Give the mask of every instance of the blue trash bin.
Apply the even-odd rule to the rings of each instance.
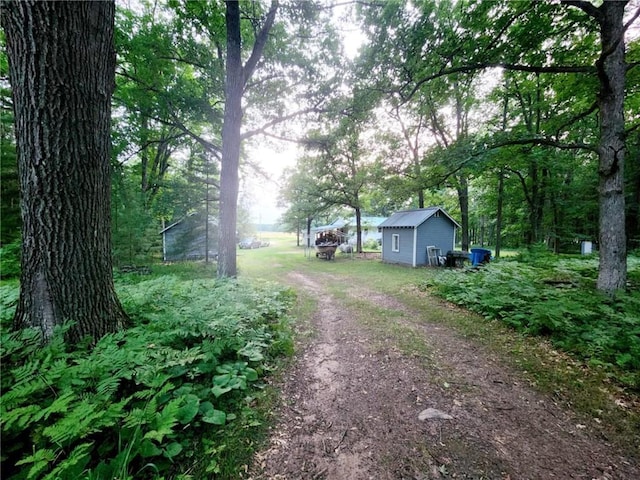
[[[485,261],[489,261],[491,257],[491,251],[487,249],[479,248],[472,248],[471,251],[470,259],[473,266],[477,266],[481,264]]]

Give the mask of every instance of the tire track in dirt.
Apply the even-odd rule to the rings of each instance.
[[[420,322],[420,314],[390,297],[358,287],[357,299],[375,305],[378,311],[389,311],[388,321],[399,322],[407,332],[425,339],[433,353],[428,360],[404,355],[390,342],[371,337],[345,305],[329,293],[325,283],[341,280],[316,274],[311,278],[298,271],[289,275],[288,282],[316,298],[317,306],[313,321],[317,334],[301,354],[282,387],[282,403],[268,448],[257,454],[250,478],[255,480],[272,479],[329,479],[333,480],[465,478],[506,479],[640,479],[640,470],[635,460],[626,458],[578,424],[572,414],[560,408],[549,399],[528,388],[523,380],[477,346],[443,326]],[[418,421],[418,413],[427,408],[434,408],[452,415],[454,419]]]

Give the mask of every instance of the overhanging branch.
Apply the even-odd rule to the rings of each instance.
[[[242,69],[243,81],[244,86],[247,82],[252,75],[261,56],[267,41],[269,33],[273,25],[279,5],[278,0],[272,0],[271,6],[263,26],[256,37],[250,57]]]
[[[634,14],[624,26],[623,29],[624,32],[626,32],[637,18],[640,17],[640,7],[639,7]]]
[[[527,65],[504,63],[506,62],[483,62],[478,63],[443,69],[431,75],[425,77],[416,82],[416,83],[407,95],[401,95],[402,101],[409,101],[420,88],[424,84],[432,80],[456,73],[468,73],[491,68],[501,68],[512,71],[519,71],[535,73],[579,73],[596,74],[596,68],[592,66],[547,66],[549,67]]]
[[[531,138],[513,139],[495,143],[488,146],[487,149],[495,149],[506,146],[529,145],[547,146],[563,150],[585,150],[591,152],[597,153],[598,149],[592,145],[580,142],[565,143],[545,137],[537,137]]]
[[[594,112],[598,109],[598,103],[594,102],[590,107],[590,108],[568,120],[568,121],[558,127],[556,135],[559,136],[561,131],[562,131],[567,127],[571,125],[576,122],[585,118]]]
[[[599,23],[601,23],[603,19],[603,15],[601,10],[588,1],[580,0],[561,0],[560,4],[577,7],[588,15],[593,18]]]
[[[626,129],[625,130],[625,136],[627,136],[637,130],[640,130],[640,123],[637,123]]]
[[[258,134],[266,134],[266,131],[270,128],[305,114],[310,113],[317,113],[321,111],[315,106],[309,108],[296,111],[284,116],[278,117],[266,123],[260,127],[250,130],[246,132],[241,135],[241,139],[242,141],[247,139]]]

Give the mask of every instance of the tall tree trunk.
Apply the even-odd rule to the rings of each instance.
[[[207,164],[206,168],[206,172],[205,205],[205,264],[209,264],[209,248],[210,232],[209,223],[210,209],[209,186],[209,167]]]
[[[458,183],[457,190],[461,215],[461,226],[462,230],[461,241],[461,251],[468,251],[470,246],[469,239],[469,206],[468,183],[467,179],[464,175],[458,176]]]
[[[110,199],[111,191],[110,150],[111,95],[114,87],[115,61],[113,38],[115,6],[113,1],[93,2],[42,2],[33,0],[3,3],[1,18],[6,35],[15,115],[19,171],[22,195],[23,247],[20,299],[14,319],[15,328],[34,327],[40,329],[45,340],[51,337],[54,327],[68,321],[76,322],[68,334],[68,341],[75,342],[88,335],[95,340],[125,325],[127,318],[116,296],[113,283],[111,248]]]
[[[361,223],[362,213],[360,208],[356,206],[355,210],[356,224],[356,251],[359,253],[363,253],[362,240],[362,227]]]
[[[141,137],[140,144],[142,147],[140,154],[141,182],[141,191],[144,196],[145,208],[148,203],[147,191],[149,187],[149,176],[148,172],[149,168],[148,166],[149,162],[149,149],[147,144],[148,140],[148,118],[146,114],[142,114]]]
[[[534,161],[530,176],[531,180],[531,201],[529,217],[531,231],[529,245],[537,243],[544,242],[547,238],[544,226],[545,213],[548,209],[548,170],[543,167],[541,168],[537,161]]]
[[[425,199],[422,176],[422,168],[420,162],[420,153],[417,146],[411,148],[412,152],[412,157],[414,174],[416,181],[418,200],[418,208],[422,209],[425,208]],[[405,136],[409,143],[409,138],[406,133]]]
[[[237,276],[236,245],[237,203],[239,187],[239,169],[242,116],[243,72],[241,54],[240,13],[239,2],[230,0],[226,2],[227,56],[224,119],[222,137],[222,160],[220,180],[219,229],[219,256],[217,273],[219,277],[233,277]]]
[[[504,168],[501,167],[498,173],[498,191],[496,215],[496,231],[495,254],[495,258],[500,258],[501,248],[501,240],[503,221],[504,188],[504,179],[505,175]],[[505,78],[502,117],[502,131],[506,131],[507,126],[509,103],[508,91],[509,87],[509,78],[507,75]]]
[[[503,220],[504,187],[504,170],[501,168],[498,175],[498,196],[497,200],[496,223],[496,231],[495,254],[495,258],[500,258],[501,248],[501,240]]]
[[[246,83],[251,77],[260,60],[276,15],[279,4],[277,0],[272,1],[263,26],[257,34],[251,54],[243,67],[241,52],[242,47],[241,38],[240,5],[238,0],[225,0],[226,12],[225,16],[227,35],[227,53],[225,95],[225,106],[222,136],[222,163],[220,175],[219,230],[219,253],[217,275],[220,278],[237,276],[236,241],[237,215],[237,201],[239,189],[239,172],[242,118],[242,99]]]
[[[469,233],[469,198],[468,179],[463,169],[462,174],[457,176],[457,190],[461,215],[461,226],[462,230],[461,241],[461,247],[462,251],[468,251],[470,246]],[[465,107],[464,94],[458,81],[454,80],[453,85],[455,94],[456,106],[456,140],[460,141],[466,138],[468,133],[467,126],[467,110]]]
[[[603,13],[600,19],[601,33],[601,55],[597,63],[598,74],[600,82],[599,105],[600,135],[599,156],[599,167],[600,225],[599,238],[600,260],[597,284],[598,289],[609,294],[625,287],[627,274],[625,222],[624,171],[624,95],[626,71],[623,26],[623,16],[626,2],[604,1],[599,10]]]

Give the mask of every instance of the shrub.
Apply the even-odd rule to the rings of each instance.
[[[0,355],[3,366],[1,407],[3,448],[2,465],[3,478],[26,479],[83,478],[188,478],[182,474],[190,470],[200,478],[210,477],[220,470],[226,447],[230,445],[229,432],[249,429],[256,425],[251,406],[255,395],[248,394],[272,367],[276,355],[292,351],[286,315],[291,299],[290,293],[268,285],[255,287],[233,281],[221,282],[210,280],[182,281],[175,277],[162,277],[120,287],[120,295],[135,324],[132,328],[103,337],[92,350],[68,345],[63,341],[64,328],[59,328],[50,344],[42,346],[36,330],[9,332],[3,325]],[[11,300],[15,295],[6,294],[1,299]]]
[[[0,278],[6,279],[9,278],[19,278],[21,271],[21,240],[17,240],[0,248]]]
[[[591,363],[609,367],[624,385],[640,390],[640,292],[635,287],[610,299],[595,290],[595,279],[597,275],[597,258],[561,257],[548,254],[537,249],[509,260],[494,262],[477,271],[452,270],[440,272],[423,287],[430,287],[441,296],[491,319],[497,319],[526,334],[546,336],[558,347],[574,354]],[[630,262],[630,279],[637,279],[638,272],[634,262]]]
[[[380,245],[377,240],[373,239],[369,239],[363,243],[363,249],[370,250],[380,250]]]

